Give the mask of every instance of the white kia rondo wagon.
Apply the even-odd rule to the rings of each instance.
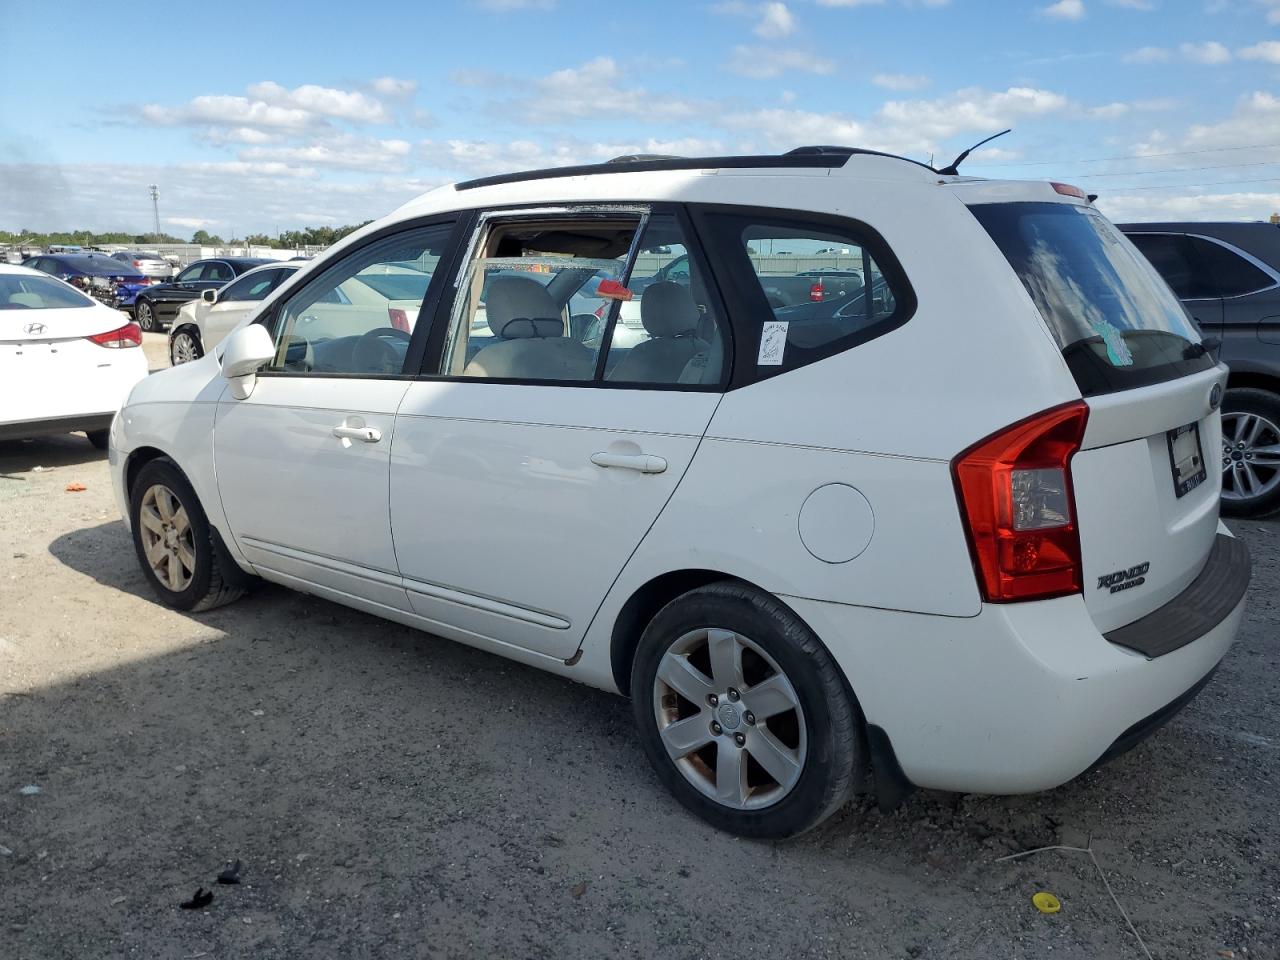
[[[889,807],[910,787],[1011,794],[1055,787],[1126,749],[1177,711],[1203,687],[1231,645],[1241,620],[1250,558],[1217,518],[1221,472],[1206,462],[1222,442],[1218,407],[1226,375],[1163,280],[1078,189],[1057,183],[978,181],[869,151],[819,147],[768,157],[644,158],[477,180],[437,189],[355,233],[282,284],[215,352],[139,383],[112,427],[111,462],[116,493],[146,575],[165,604],[198,612],[238,597],[254,575],[631,697],[641,741],[660,778],[690,810],[723,829],[759,838],[791,835],[821,822],[866,782]],[[381,294],[357,302],[341,293],[353,278]]]

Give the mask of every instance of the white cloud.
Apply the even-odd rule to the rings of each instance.
[[[1125,54],[1122,58],[1125,62],[1134,63],[1147,63],[1166,62],[1171,59],[1171,52],[1163,47],[1145,46]]]
[[[774,1],[761,4],[760,13],[760,20],[754,29],[755,34],[764,38],[775,39],[789,35],[795,31],[796,25],[794,18],[786,4]]]
[[[79,228],[143,233],[151,230],[151,208],[146,196],[146,184],[160,184],[160,211],[165,221],[179,227],[179,221],[226,225],[221,233],[233,230],[238,235],[326,223],[356,223],[381,216],[443,181],[417,179],[400,174],[352,182],[324,180],[316,171],[284,164],[235,161],[224,163],[158,164],[0,164],[0,206],[6,220],[50,230]]]
[[[1067,20],[1079,20],[1085,18],[1085,8],[1083,0],[1056,0],[1058,1],[1040,10],[1043,15],[1051,18]]]
[[[437,141],[425,140],[417,144],[417,155],[424,163],[462,178],[522,169],[542,168],[604,161],[619,156],[638,154],[705,156],[723,154],[726,146],[718,139],[684,138],[666,140],[652,139],[633,141],[591,142],[569,139],[546,143],[526,139],[498,142],[479,140],[453,139]]]
[[[872,83],[883,88],[895,91],[910,91],[920,89],[929,84],[929,79],[926,75],[894,73],[878,73],[872,77]]]
[[[1154,10],[1156,6],[1153,0],[1108,0],[1110,5],[1134,10],[1148,12]]]
[[[876,5],[882,5],[886,0],[818,0],[818,5],[829,7],[854,7]],[[936,5],[942,5],[941,3]]]
[[[143,105],[138,113],[145,122],[158,125],[193,125],[216,124],[288,130],[301,130],[315,123],[316,117],[307,110],[273,105],[239,96],[223,95],[201,95],[181,106],[169,107],[153,104]]]
[[[1014,87],[1004,91],[988,91],[973,87],[931,100],[889,101],[870,117],[861,118],[835,113],[822,113],[797,109],[769,108],[727,114],[718,123],[762,140],[772,149],[785,149],[809,143],[847,143],[917,157],[938,151],[940,145],[958,135],[994,133],[1024,119],[1066,112],[1074,107],[1071,101],[1061,94],[1038,89]]]
[[[419,87],[417,81],[387,76],[374,79],[370,85],[374,92],[382,96],[394,99],[405,99],[414,95]]]
[[[307,84],[290,90],[272,81],[263,81],[247,87],[247,96],[214,94],[198,96],[176,107],[151,103],[138,107],[137,114],[144,123],[165,126],[181,125],[226,128],[221,134],[205,135],[206,140],[218,139],[245,142],[263,142],[263,137],[247,131],[273,131],[278,134],[297,133],[324,126],[335,120],[357,123],[385,123],[392,119],[381,101],[360,92],[340,90]]]
[[[706,103],[688,100],[676,95],[655,94],[641,87],[622,86],[623,71],[612,58],[600,56],[577,67],[565,68],[532,80],[518,80],[506,85],[527,90],[525,95],[498,101],[490,105],[491,110],[501,116],[523,123],[546,124],[600,116],[603,112],[612,117],[629,117],[648,122],[669,122],[689,119],[708,113],[710,108]]]
[[[1207,41],[1198,43],[1182,43],[1178,48],[1184,59],[1194,63],[1209,65],[1216,65],[1228,62],[1232,59],[1231,53],[1227,47],[1218,41]]]
[[[167,217],[163,219],[164,224],[192,229],[196,229],[212,225],[216,223],[216,221],[198,217]]]
[[[752,18],[758,20],[752,31],[763,38],[774,39],[790,35],[796,30],[797,26],[793,15],[785,3],[772,0],[763,3],[745,2],[745,0],[723,0],[711,7],[712,12],[723,15]]]
[[[742,76],[754,78],[772,78],[787,72],[799,72],[825,75],[834,72],[835,62],[812,53],[796,49],[776,49],[760,47],[736,46],[727,67],[729,71]]]
[[[250,85],[246,90],[251,98],[277,106],[303,110],[317,116],[362,123],[384,123],[391,119],[381,101],[362,93],[323,87],[311,84],[306,84],[290,90],[271,80]]]
[[[927,101],[889,101],[882,106],[878,114],[885,121],[906,130],[914,130],[932,140],[944,140],[960,132],[994,132],[1010,126],[1017,120],[1062,112],[1072,105],[1068,98],[1055,92],[1027,87],[1011,87],[1006,90],[993,92],[977,88],[964,89],[944,97]]]
[[[237,155],[243,160],[257,162],[278,162],[294,165],[303,164],[313,167],[347,170],[394,172],[404,170],[413,146],[409,142],[397,139],[374,139],[344,135],[325,141],[318,141],[299,146],[248,147]]]
[[[1274,64],[1280,64],[1280,41],[1263,41],[1254,45],[1238,50],[1237,54],[1241,59],[1250,60],[1259,60]]]
[[[1280,211],[1280,192],[1244,192],[1222,193],[1190,192],[1184,189],[1172,188],[1168,191],[1146,191],[1142,193],[1119,193],[1111,195],[1104,188],[1095,204],[1111,219],[1118,222],[1146,222],[1193,220],[1250,220],[1265,219],[1275,212]]]
[[[1218,65],[1232,61],[1232,55],[1229,49],[1219,41],[1182,42],[1175,51],[1166,48],[1150,46],[1142,47],[1125,54],[1122,58],[1127,63],[1162,63],[1171,61],[1175,58],[1187,62],[1205,65]],[[1259,44],[1249,50],[1266,47],[1266,44]],[[1241,51],[1242,57],[1246,51]]]

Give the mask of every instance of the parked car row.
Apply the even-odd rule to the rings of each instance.
[[[235,600],[258,576],[630,697],[639,739],[656,775],[688,809],[724,830],[755,837],[787,837],[820,823],[866,783],[889,808],[912,788],[1013,794],[1052,788],[1123,753],[1197,695],[1231,646],[1244,613],[1249,554],[1218,520],[1222,474],[1204,456],[1225,447],[1219,410],[1229,373],[1162,277],[1076,187],[960,178],[908,160],[844,148],[814,147],[781,156],[639,160],[487,178],[432,192],[342,240],[312,268],[276,283],[213,352],[216,294],[196,322],[205,356],[139,382],[111,428],[111,478],[144,575],[163,604],[196,612]],[[805,255],[837,249],[862,263],[855,277],[777,277],[755,250],[779,248]],[[635,276],[633,251],[663,248],[684,259],[685,272]]]

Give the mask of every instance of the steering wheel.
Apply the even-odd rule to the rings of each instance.
[[[358,372],[385,373],[399,373],[402,363],[402,356],[390,342],[396,340],[407,343],[412,339],[408,332],[392,327],[373,328],[361,335],[352,348],[352,367]]]

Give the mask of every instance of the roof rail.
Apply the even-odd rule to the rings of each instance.
[[[934,168],[915,160],[877,151],[849,147],[820,145],[800,147],[782,154],[770,155],[742,155],[707,157],[686,157],[640,154],[625,155],[600,163],[548,168],[482,177],[457,183],[454,188],[459,191],[509,183],[607,173],[631,172],[675,171],[720,168],[820,168],[832,169],[843,167],[850,158],[856,155],[879,156],[911,163],[933,172]]]

